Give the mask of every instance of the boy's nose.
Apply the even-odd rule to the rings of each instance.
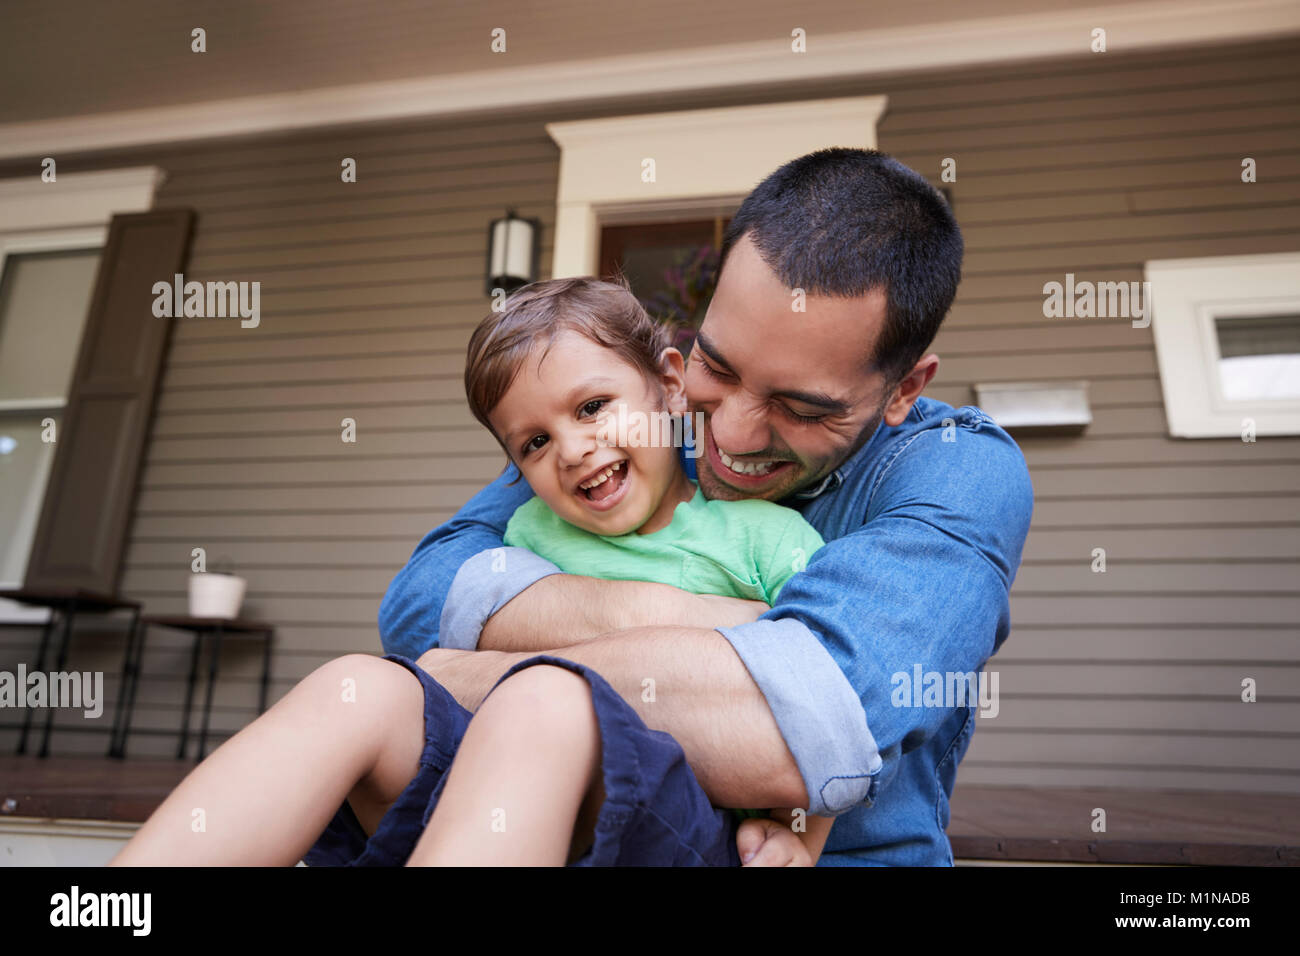
[[[564,467],[574,467],[581,464],[598,446],[594,432],[589,434],[584,430],[576,430],[569,432],[557,439],[559,464]]]

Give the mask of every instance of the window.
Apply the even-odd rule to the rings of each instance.
[[[102,249],[107,239],[107,227],[114,214],[150,210],[155,190],[165,176],[160,168],[150,166],[61,175],[47,183],[37,176],[0,180],[0,588],[22,585],[57,443],[42,441],[50,418],[58,437]],[[0,600],[0,622],[41,622],[48,612]]]
[[[90,300],[104,232],[80,230],[57,235],[0,236],[0,588],[21,585],[52,461],[62,410],[66,400]]]
[[[1146,268],[1152,306],[1152,322],[1170,434],[1183,438],[1300,435],[1300,252],[1268,255],[1153,261]]]

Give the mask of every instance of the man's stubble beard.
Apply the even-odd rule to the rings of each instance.
[[[843,454],[836,457],[816,473],[808,477],[796,477],[791,484],[774,486],[771,492],[765,490],[761,496],[763,500],[781,501],[824,480],[826,476],[849,460],[871,440],[882,422],[887,400],[878,407],[870,420]],[[714,500],[740,500],[759,496],[748,495],[724,483],[714,472],[708,461],[707,450],[702,449],[697,462],[697,475],[701,489],[705,497]],[[707,433],[711,438],[711,430],[705,416]],[[796,459],[795,463],[802,468],[804,462]],[[785,458],[780,460],[788,461],[793,459]]]

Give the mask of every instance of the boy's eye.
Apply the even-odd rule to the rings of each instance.
[[[528,440],[524,445],[522,450],[525,455],[541,447],[541,446],[535,443],[540,439],[544,442],[547,436],[539,434]]]
[[[581,407],[580,412],[583,415],[595,415],[607,402],[603,399],[589,401]]]

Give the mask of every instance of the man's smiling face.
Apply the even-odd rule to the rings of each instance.
[[[805,312],[795,312],[793,294],[763,261],[747,233],[730,250],[714,296],[687,363],[686,388],[691,411],[704,414],[704,434],[696,436],[705,449],[697,461],[698,482],[706,497],[717,499],[761,498],[775,501],[817,483],[865,444],[882,420],[899,424],[921,390],[904,383],[902,398],[886,387],[885,376],[869,367],[874,347],[886,320],[886,295],[880,288],[856,299],[807,295]],[[937,358],[927,357],[920,365],[937,365]],[[934,373],[930,367],[920,386]]]

